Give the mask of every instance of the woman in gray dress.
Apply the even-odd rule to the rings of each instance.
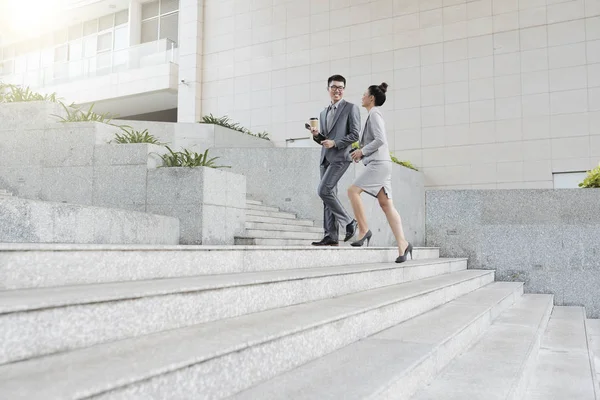
[[[369,87],[362,97],[362,106],[368,110],[368,116],[360,140],[360,148],[351,153],[353,161],[358,162],[362,160],[366,167],[359,177],[355,180],[348,190],[348,195],[352,205],[355,217],[358,222],[360,240],[353,242],[352,246],[359,247],[363,245],[365,241],[369,244],[372,234],[368,227],[363,204],[360,195],[363,191],[377,198],[380,206],[384,212],[398,244],[399,255],[395,262],[400,263],[406,261],[408,253],[412,256],[412,245],[405,239],[400,216],[392,202],[391,178],[392,166],[383,117],[379,107],[385,103],[388,84],[382,82],[381,86],[373,85]]]

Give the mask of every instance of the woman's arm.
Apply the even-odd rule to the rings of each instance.
[[[370,155],[376,151],[380,147],[386,143],[385,131],[384,120],[379,112],[374,112],[369,119],[369,126],[373,134],[374,138],[371,142],[367,143],[362,149],[362,153],[365,157]]]

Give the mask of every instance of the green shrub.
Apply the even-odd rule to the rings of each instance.
[[[238,123],[231,120],[228,116],[217,117],[211,114],[202,117],[202,119],[199,123],[219,125],[220,126],[241,132],[262,139],[266,140],[270,140],[269,133],[265,131],[255,134],[248,129],[242,126]]]
[[[40,101],[59,102],[56,93],[46,94],[42,94],[33,91],[28,87],[24,88],[18,85],[0,83],[0,102],[4,103],[25,102]]]
[[[88,110],[84,112],[76,106],[72,105],[68,106],[61,102],[62,107],[66,110],[67,116],[65,117],[57,115],[52,115],[60,119],[60,122],[66,123],[77,122],[98,122],[113,125],[111,122],[115,116],[107,112],[100,114],[93,111],[94,103],[91,104]]]
[[[198,167],[223,168],[232,168],[229,166],[217,166],[214,161],[220,157],[208,158],[208,149],[202,154],[191,152],[185,148],[182,152],[175,152],[167,146],[165,146],[169,152],[168,154],[161,155],[163,162],[163,167],[191,167],[189,168]]]
[[[599,167],[597,167],[590,171],[588,171],[587,175],[583,182],[579,183],[579,187],[586,188],[600,188],[600,162],[598,166]]]
[[[391,160],[395,163],[401,165],[405,167],[413,170],[418,171],[418,169],[409,161],[401,161],[396,158],[391,152],[390,154]]]
[[[122,134],[116,133],[115,136],[114,142],[118,144],[125,144],[146,143],[160,145],[162,145],[153,135],[149,134],[148,130],[139,131],[127,126],[121,126],[121,129],[125,132]]]

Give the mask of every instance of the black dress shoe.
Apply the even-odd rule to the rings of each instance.
[[[312,242],[312,245],[315,246],[339,246],[339,242],[335,240],[328,236],[326,236],[320,241],[316,242]]]
[[[355,234],[357,230],[358,226],[357,222],[356,220],[352,220],[352,222],[347,225],[346,228],[346,235],[344,241],[345,242],[346,242],[352,238]]]

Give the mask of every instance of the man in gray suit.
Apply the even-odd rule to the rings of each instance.
[[[328,80],[328,91],[332,102],[320,115],[320,129],[312,128],[313,139],[322,146],[320,161],[321,180],[318,189],[318,193],[324,204],[324,228],[325,236],[321,241],[311,243],[316,246],[338,246],[339,223],[346,228],[344,241],[350,240],[357,231],[357,223],[344,209],[337,196],[337,183],[351,164],[351,159],[349,155],[352,143],[358,141],[360,128],[360,112],[358,106],[343,100],[343,96],[347,80],[341,75],[333,75]]]

